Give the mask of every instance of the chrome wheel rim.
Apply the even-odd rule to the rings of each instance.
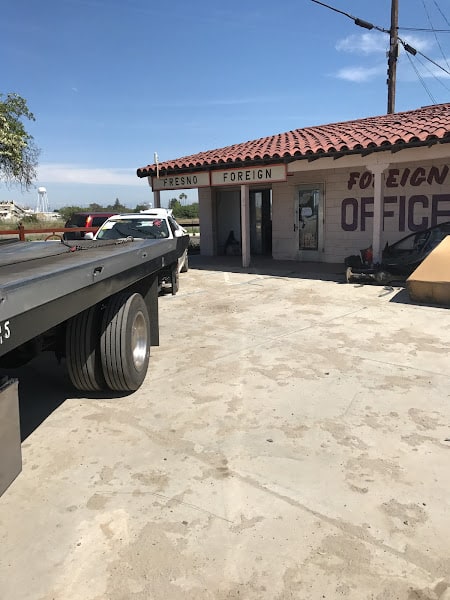
[[[147,331],[146,320],[142,312],[137,312],[133,321],[131,332],[132,357],[134,366],[138,372],[140,371],[145,363],[146,359],[148,344],[148,335]]]

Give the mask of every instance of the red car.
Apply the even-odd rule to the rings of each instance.
[[[111,216],[116,213],[106,212],[93,213],[87,212],[73,213],[64,226],[65,228],[80,227],[99,227]],[[65,232],[63,236],[64,240],[77,240],[84,239],[86,231],[75,231],[73,232]]]

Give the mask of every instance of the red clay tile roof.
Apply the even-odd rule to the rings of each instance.
[[[283,162],[295,159],[311,159],[323,156],[364,152],[379,148],[386,149],[393,146],[397,149],[409,146],[420,145],[442,140],[450,143],[450,103],[423,107],[412,111],[391,114],[332,124],[308,127],[200,153],[177,159],[166,161],[159,164],[160,173],[178,173],[206,169],[233,163],[244,164],[255,164],[263,162]],[[138,178],[156,174],[156,164],[137,169]]]

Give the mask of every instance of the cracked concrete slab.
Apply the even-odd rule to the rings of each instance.
[[[182,275],[179,294],[160,298],[160,347],[153,348],[149,372],[142,388],[130,396],[85,398],[73,391],[64,372],[50,357],[41,357],[19,371],[23,427],[28,433],[22,444],[23,472],[0,499],[0,597],[10,600],[107,600],[227,599],[270,600],[337,598],[387,600],[447,600],[450,594],[449,478],[450,434],[450,312],[443,308],[411,304],[401,289],[343,284],[344,276],[330,267],[264,262],[249,271],[194,256],[190,272]]]

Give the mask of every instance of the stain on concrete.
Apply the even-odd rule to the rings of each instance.
[[[162,471],[156,470],[152,470],[145,473],[133,473],[131,477],[135,480],[139,481],[143,485],[151,487],[157,491],[163,491],[169,484],[169,477],[167,473]]]
[[[94,494],[94,495],[89,498],[86,504],[86,507],[91,510],[103,510],[107,504],[108,498],[97,493]]]
[[[330,433],[339,445],[363,451],[368,449],[367,444],[357,436],[354,434],[354,428],[350,428],[345,424],[330,420],[321,421],[320,427],[325,431]]]
[[[435,412],[426,411],[419,409],[415,408],[411,408],[408,412],[410,418],[416,425],[419,430],[433,430],[438,428],[441,424],[439,418]],[[431,416],[434,414],[435,416]]]
[[[413,529],[419,524],[425,523],[428,519],[428,515],[423,505],[420,505],[411,503],[405,504],[401,503],[395,499],[391,499],[390,501],[386,502],[381,505],[382,510],[389,516],[396,527],[406,531],[409,529]]]

